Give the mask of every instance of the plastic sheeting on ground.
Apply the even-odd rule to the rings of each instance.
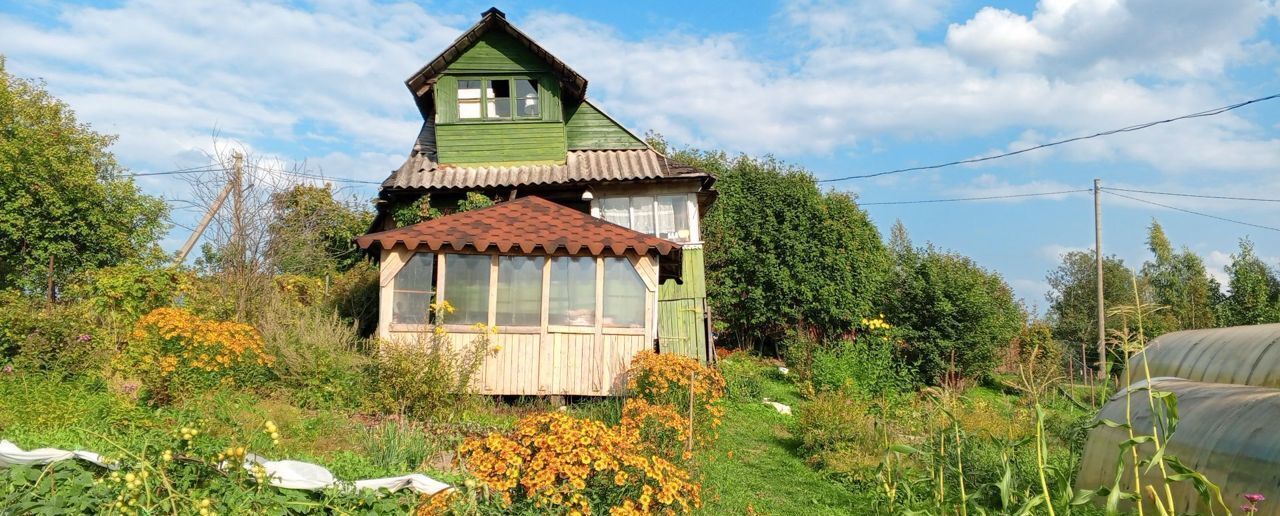
[[[265,469],[270,479],[269,485],[282,488],[314,491],[343,485],[328,469],[316,464],[290,460],[273,461],[251,453],[246,455],[243,467],[249,470],[258,464]],[[86,451],[70,451],[48,448],[43,448],[25,451],[9,440],[0,440],[0,468],[18,465],[44,464],[75,458],[83,460],[111,469],[116,469],[113,464],[103,462],[100,454]],[[448,485],[421,474],[411,474],[402,476],[351,481],[349,485],[357,489],[373,489],[386,488],[392,492],[407,488],[419,493],[432,495],[451,488]]]

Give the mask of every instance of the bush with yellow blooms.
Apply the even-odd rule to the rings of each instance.
[[[137,378],[142,382],[143,394],[152,403],[163,404],[184,393],[228,383],[246,385],[265,378],[275,359],[264,351],[262,339],[254,328],[244,323],[206,319],[181,308],[157,308],[138,320],[124,349],[113,359],[112,366],[118,375]]]

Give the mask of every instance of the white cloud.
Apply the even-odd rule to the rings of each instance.
[[[788,62],[760,61],[749,51],[752,41],[738,35],[657,34],[641,40],[624,38],[611,28],[563,14],[540,13],[523,24],[539,41],[592,79],[593,93],[614,113],[643,129],[653,128],[683,143],[789,156],[873,147],[873,140],[888,138],[910,140],[985,136],[1015,127],[1043,142],[1194,112],[1232,102],[1238,98],[1217,73],[1245,57],[1233,50],[1250,43],[1266,13],[1251,2],[1234,2],[1217,7],[1194,37],[1181,36],[1187,17],[1204,10],[1195,5],[1169,7],[1170,12],[1151,19],[1152,2],[1135,0],[1117,8],[1106,2],[1044,0],[1031,17],[986,8],[964,23],[951,26],[946,44],[925,44],[896,33],[914,33],[937,22],[940,2],[890,3],[880,9],[858,2],[845,9],[824,8],[825,4],[803,3],[785,8],[782,17],[807,31],[798,54]],[[1137,161],[1174,173],[1214,171],[1256,175],[1280,167],[1280,140],[1268,135],[1266,129],[1233,113],[1060,147],[1055,156],[1075,162]],[[1110,45],[1128,45],[1132,33],[1158,41],[1179,40],[1175,49],[1120,50],[1090,41],[1105,36]],[[1153,67],[1196,71],[1160,81],[1143,81],[1149,70],[1132,64],[1149,55]],[[1082,67],[1107,73],[1061,74],[1061,69]],[[869,27],[882,35],[873,38],[859,32]]]
[[[1055,75],[1085,77],[1102,75],[1127,77],[1139,72],[1166,77],[1190,77],[1221,74],[1229,64],[1251,58],[1251,52],[1246,51],[1246,41],[1271,15],[1266,2],[1257,0],[1227,0],[1212,2],[1197,0],[1041,0],[1030,17],[991,7],[982,8],[975,17],[961,24],[950,24],[946,43],[959,54],[978,63],[999,68],[1039,68]]]
[[[1060,244],[1047,244],[1038,249],[1040,255],[1047,260],[1056,264],[1061,261],[1062,257],[1066,254],[1072,252],[1092,252],[1092,246],[1072,246]],[[1045,287],[1044,291],[1049,290]]]
[[[1204,257],[1204,261],[1206,269],[1209,275],[1218,281],[1224,291],[1226,291],[1229,278],[1224,268],[1232,262],[1231,254],[1217,250],[1213,250]]]
[[[169,2],[137,0],[108,8],[65,6],[52,27],[37,26],[23,20],[0,16],[0,42],[13,73],[46,78],[52,91],[74,106],[82,120],[94,122],[97,128],[122,135],[116,151],[126,161],[145,168],[169,168],[209,147],[214,129],[225,138],[268,147],[271,140],[295,147],[323,147],[325,135],[364,149],[407,151],[420,119],[409,95],[401,81],[458,34],[453,17],[434,15],[413,4],[319,3],[312,12],[297,6],[251,2]]]

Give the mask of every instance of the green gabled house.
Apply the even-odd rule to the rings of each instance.
[[[485,365],[490,376],[514,375],[513,369],[537,364],[542,380],[513,386],[487,381],[485,391],[501,394],[606,394],[617,368],[629,363],[631,351],[642,348],[712,360],[700,220],[716,197],[712,174],[668,159],[588,99],[588,81],[508,22],[501,11],[490,8],[480,21],[405,81],[424,120],[407,160],[381,184],[374,227],[360,242],[383,258],[379,335],[386,340],[415,329],[411,314],[436,297],[490,308],[473,310],[466,319],[526,332],[525,345],[538,347],[506,364]],[[645,303],[644,322],[626,329],[615,323],[630,318],[614,314],[629,310],[623,284],[643,284],[651,286],[650,299],[635,293],[636,303]],[[581,384],[555,384],[546,369],[568,369],[607,361],[597,378]],[[412,226],[398,227],[396,214],[424,198],[446,215]],[[464,287],[459,271],[467,254],[490,256],[489,270],[472,273],[471,286]],[[585,335],[591,323],[595,328],[591,343],[578,336],[582,350],[561,362],[558,335]],[[574,276],[558,276],[572,259],[585,263],[596,259],[596,284],[574,286],[569,279],[592,275],[587,264]],[[449,214],[472,191],[499,202],[497,206],[472,212]],[[543,269],[541,282],[528,272],[522,288],[511,284],[523,268]],[[615,279],[610,264],[625,257],[635,266]],[[622,334],[637,336],[623,351],[606,348]],[[582,307],[574,318],[566,315],[568,305],[589,306],[594,298],[594,313]],[[511,311],[523,302],[528,316],[521,325]],[[520,202],[528,196],[551,202]],[[529,264],[510,264],[519,256]]]

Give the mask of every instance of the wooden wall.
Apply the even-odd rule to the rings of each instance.
[[[664,282],[659,288],[659,302],[658,333],[660,351],[666,353],[674,353],[697,358],[704,362],[708,361],[705,312],[706,302],[706,289],[703,253],[701,246],[685,246],[683,253],[683,284],[677,284],[673,281]]]
[[[438,161],[443,164],[474,166],[488,164],[563,163],[567,155],[564,127],[560,122],[503,121],[499,122],[476,122],[436,125],[436,133]]]
[[[566,138],[569,150],[623,149],[645,149],[645,144],[589,102],[584,100],[573,106],[566,106]]]

